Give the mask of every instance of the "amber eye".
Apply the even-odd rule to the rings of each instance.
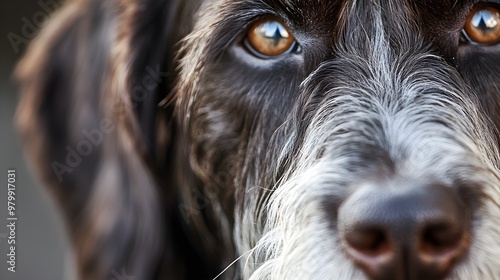
[[[264,19],[259,21],[258,21],[252,25],[247,34],[245,41],[247,48],[255,54],[264,57],[274,57],[289,52],[298,51],[298,47],[294,37],[283,23],[275,19]]]
[[[470,41],[477,43],[484,44],[492,44],[497,43],[500,39],[500,9],[492,6],[481,5],[474,8],[469,15],[466,21],[464,28],[464,32]]]

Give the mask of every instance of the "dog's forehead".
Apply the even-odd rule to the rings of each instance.
[[[232,3],[233,5],[228,5],[237,10],[243,9],[248,12],[252,13],[256,10],[265,11],[271,11],[275,13],[284,15],[289,19],[300,24],[307,24],[313,22],[318,24],[331,22],[333,20],[337,19],[342,12],[345,6],[346,0],[331,0],[327,1],[323,0],[243,0],[237,1],[231,0],[222,0],[228,3]],[[234,5],[238,1],[239,3]]]
[[[401,26],[405,29],[409,25],[415,25],[422,34],[426,34],[432,42],[436,38],[445,50],[449,41],[457,40],[453,34],[462,28],[463,22],[471,9],[479,0],[335,0],[331,1],[317,0],[248,0],[263,3],[272,7],[276,7],[285,13],[288,18],[302,26],[307,26],[322,34],[336,34],[343,27],[351,25],[354,30],[359,30],[359,26],[371,25],[370,21],[375,10],[379,10],[386,25],[390,28]],[[500,0],[489,0],[496,2],[500,3]]]
[[[445,12],[450,11],[457,7],[475,3],[480,1],[478,0],[334,0],[330,1],[314,0],[265,0],[262,2],[273,3],[278,3],[301,12],[313,11],[312,13],[319,11],[328,12],[341,6],[345,7],[360,6],[369,6],[369,4],[374,4],[380,6],[393,6],[411,5],[423,10],[427,10],[437,12]],[[500,0],[492,0],[492,2],[500,2]]]
[[[326,1],[318,0],[314,1],[308,0],[267,0],[268,3],[273,6],[280,6],[284,7],[288,12],[304,17],[315,17],[327,15],[331,15],[339,12],[346,0],[340,0]]]
[[[339,18],[346,17],[353,14],[360,14],[361,11],[367,12],[375,7],[381,7],[383,12],[386,16],[390,17],[396,14],[399,16],[403,15],[408,18],[414,18],[417,20],[424,20],[439,21],[453,16],[480,1],[478,0],[332,0],[328,1],[322,0],[240,0],[236,1],[232,0],[221,0],[229,4],[223,6],[232,7],[238,10],[243,6],[247,10],[251,7],[262,8],[262,10],[271,9],[275,11],[286,13],[286,16],[300,23],[311,23],[313,20],[316,24],[337,22]],[[215,5],[220,6],[220,1],[210,1]],[[491,1],[500,3],[500,0],[491,0]]]

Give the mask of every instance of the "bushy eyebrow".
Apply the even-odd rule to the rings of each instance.
[[[345,0],[321,0],[317,1],[305,0],[242,0],[240,6],[247,11],[266,11],[286,16],[296,21],[301,21],[306,22],[312,20],[326,19],[332,16],[340,10],[342,5]]]

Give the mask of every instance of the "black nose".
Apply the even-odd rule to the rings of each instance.
[[[338,231],[348,257],[357,265],[362,268],[370,279],[377,280],[423,280],[444,279],[455,263],[467,251],[469,240],[469,217],[467,209],[452,189],[441,185],[413,185],[393,183],[383,185],[367,184],[359,188],[341,204],[338,214]]]

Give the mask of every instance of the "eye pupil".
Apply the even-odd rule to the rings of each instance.
[[[256,31],[257,32],[261,33],[263,37],[271,39],[273,39],[277,45],[281,39],[285,39],[289,37],[289,35],[287,31],[284,27],[284,26],[279,23],[275,21],[270,21],[272,22],[266,22],[257,28]]]
[[[500,41],[500,9],[493,6],[480,5],[472,10],[468,18],[464,27],[464,32],[467,38],[472,42],[482,44],[492,44],[496,43]]]
[[[489,30],[494,29],[498,26],[499,22],[498,21],[498,14],[494,14],[489,10],[484,9],[477,12],[472,18],[471,23],[475,28],[483,30],[484,32],[488,32]]]
[[[284,24],[277,20],[269,19],[265,19],[255,22],[248,32],[245,43],[250,51],[256,55],[263,58],[268,58],[273,57],[292,51],[295,44],[295,39],[288,30]]]

